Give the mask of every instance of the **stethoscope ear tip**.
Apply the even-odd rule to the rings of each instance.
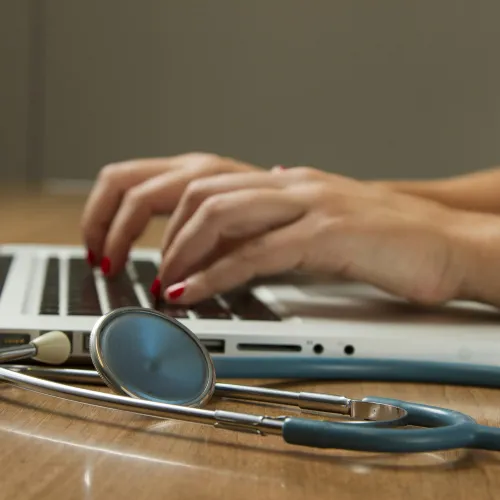
[[[31,343],[36,346],[37,352],[33,359],[46,364],[52,364],[56,365],[61,364],[67,361],[71,353],[71,343],[67,335],[61,331],[52,331],[35,338]]]

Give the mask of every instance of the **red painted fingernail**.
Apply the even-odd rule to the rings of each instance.
[[[110,259],[107,257],[103,257],[103,258],[101,261],[101,270],[104,274],[108,274],[110,272],[111,264]]]
[[[87,263],[88,261],[89,265],[94,266],[96,261],[95,256],[95,254],[91,251],[93,250],[88,249],[87,254]]]
[[[160,295],[161,283],[160,279],[156,278],[153,282],[150,288],[150,292],[153,296],[157,297]]]
[[[184,291],[186,286],[184,282],[180,282],[182,283],[177,283],[167,288],[167,294],[169,299],[174,300],[178,298],[182,295]]]

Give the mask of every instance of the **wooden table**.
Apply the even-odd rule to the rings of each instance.
[[[148,418],[43,396],[4,384],[0,391],[1,499],[153,499],[243,498],[304,499],[450,499],[479,500],[500,498],[500,454],[481,452],[453,452],[404,456],[391,456],[335,451],[325,451],[289,446],[276,437],[261,437],[219,430],[203,426]],[[51,196],[10,191],[0,198],[0,242],[80,243],[79,217],[84,197]],[[386,383],[319,383],[267,381],[243,381],[285,388],[341,394],[354,398],[372,395],[400,398],[453,408],[470,414],[483,424],[499,425],[500,407],[500,391],[447,386]],[[162,232],[162,222],[154,220],[137,245],[158,245]],[[247,411],[267,409],[224,403],[219,407]]]

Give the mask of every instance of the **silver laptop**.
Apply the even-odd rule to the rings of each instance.
[[[96,320],[103,314],[118,307],[137,306],[157,309],[182,322],[199,337],[215,359],[265,359],[281,357],[315,360],[344,358],[409,359],[495,364],[499,363],[496,347],[500,338],[500,319],[496,309],[473,303],[457,302],[438,308],[423,308],[412,306],[379,290],[362,284],[338,281],[333,278],[290,274],[259,281],[188,307],[168,304],[163,301],[155,301],[148,291],[159,266],[159,252],[153,249],[134,249],[126,268],[117,278],[105,279],[99,269],[91,269],[86,261],[84,249],[78,246],[34,245],[0,245],[0,347],[24,343],[51,330],[63,330],[73,343],[70,364],[90,364],[88,345],[90,332]]]

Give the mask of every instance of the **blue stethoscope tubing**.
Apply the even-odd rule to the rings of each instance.
[[[361,426],[342,423],[295,419],[284,421],[283,439],[291,444],[324,448],[336,448],[354,451],[405,453],[427,452],[466,448],[500,451],[500,428],[479,425],[473,418],[458,411],[389,398],[367,397],[363,401],[393,405],[404,409],[409,413],[397,428],[382,426],[376,422]],[[343,380],[429,383],[500,388],[500,367],[455,363],[423,361],[379,359],[311,358],[226,358],[213,356],[214,364],[219,378],[255,378],[258,372],[258,378]],[[417,429],[409,429],[401,426],[424,427]]]
[[[341,357],[337,358],[323,357],[231,357],[212,355],[214,365],[219,378],[260,378],[331,380],[342,381],[342,380],[429,383],[468,386],[500,388],[500,366],[445,362],[410,360],[355,358]]]
[[[393,428],[380,427],[375,421],[370,425],[358,426],[342,423],[308,420],[299,423],[297,418],[286,421],[283,428],[283,439],[290,444],[321,448],[333,448],[357,451],[392,453],[413,453],[443,451],[464,448],[500,451],[500,429],[477,424],[472,417],[453,410],[387,398],[367,397],[363,401],[392,404],[406,410],[408,414],[402,425],[424,427],[423,429]]]

